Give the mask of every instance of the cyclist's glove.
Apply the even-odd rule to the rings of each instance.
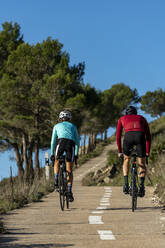
[[[55,160],[55,156],[53,155],[52,154],[50,158],[53,163]]]

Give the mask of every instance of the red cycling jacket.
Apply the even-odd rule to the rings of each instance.
[[[126,115],[122,117],[121,117],[118,122],[116,134],[117,145],[118,147],[118,152],[120,153],[122,152],[121,145],[121,138],[123,127],[125,132],[125,133],[129,131],[140,131],[145,133],[146,139],[146,153],[148,153],[149,155],[151,143],[151,136],[149,126],[146,120],[143,116],[139,115]]]

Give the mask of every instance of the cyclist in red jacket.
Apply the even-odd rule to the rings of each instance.
[[[124,181],[123,192],[128,195],[129,191],[128,177],[129,165],[130,155],[131,151],[130,151],[133,146],[136,146],[137,153],[138,157],[139,171],[140,182],[138,194],[142,198],[145,194],[145,188],[144,184],[146,172],[145,159],[146,156],[149,156],[150,149],[151,143],[151,136],[149,126],[146,120],[143,116],[137,114],[137,109],[133,106],[128,106],[126,110],[126,115],[120,118],[118,122],[117,129],[116,137],[118,149],[118,156],[120,157],[122,154],[121,142],[122,130],[124,129],[125,133],[123,143],[123,150],[124,156],[123,169]]]

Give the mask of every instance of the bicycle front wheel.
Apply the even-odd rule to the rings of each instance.
[[[62,168],[60,168],[59,175],[59,191],[60,205],[62,212],[64,210],[65,202],[65,188],[64,181],[63,172]]]

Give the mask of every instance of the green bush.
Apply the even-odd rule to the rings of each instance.
[[[114,151],[110,150],[107,155],[108,155],[107,160],[107,164],[110,165],[114,164],[118,165],[119,163],[119,159],[117,151]]]

